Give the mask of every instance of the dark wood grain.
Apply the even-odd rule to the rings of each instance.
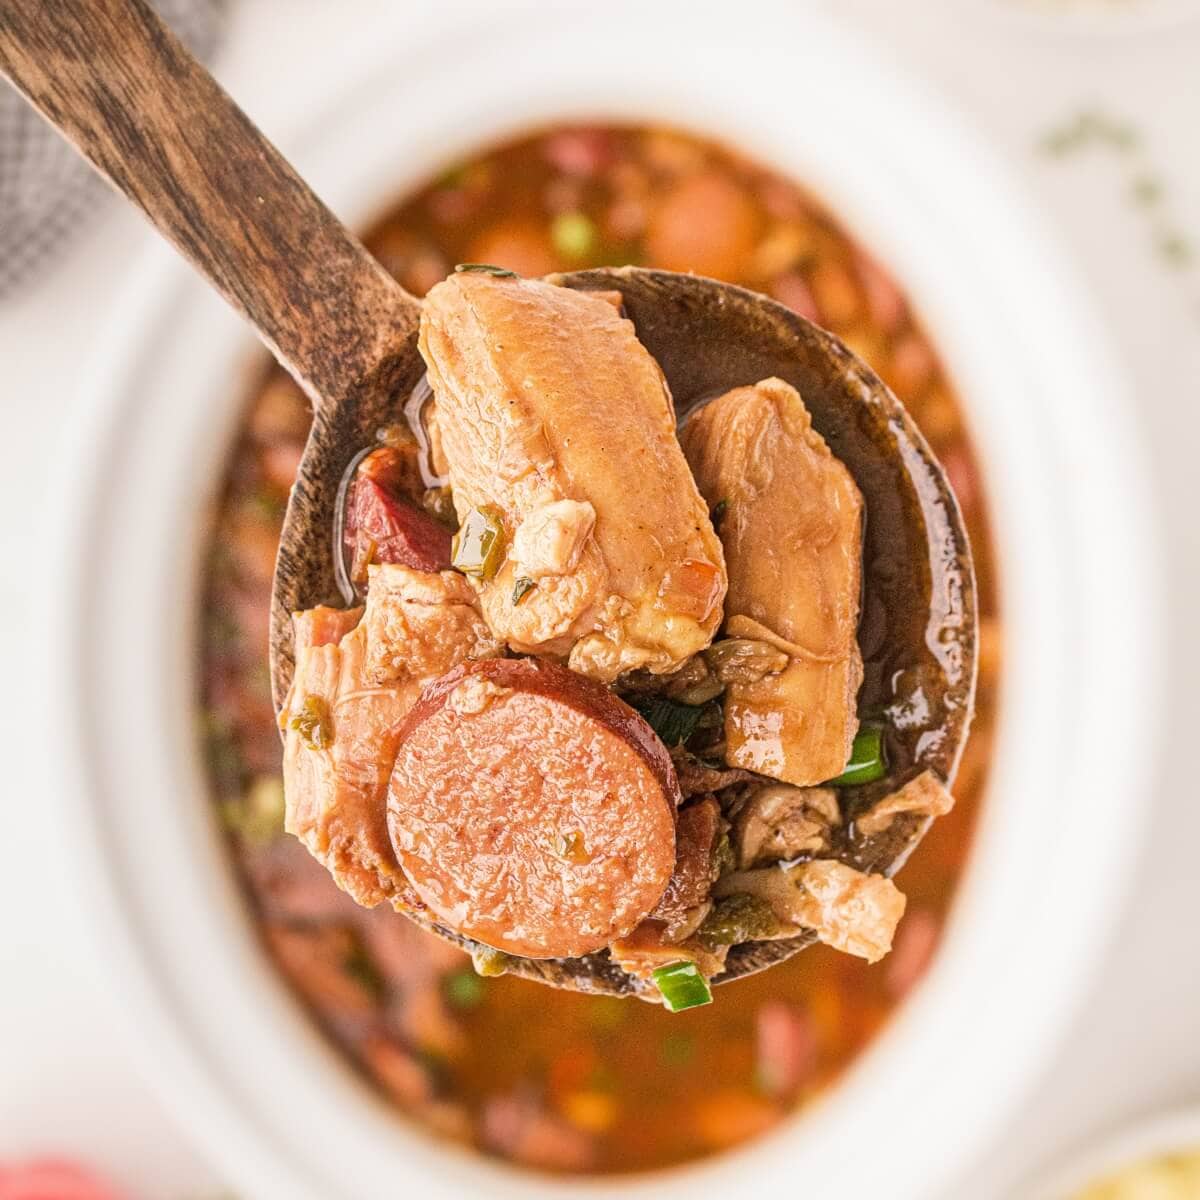
[[[859,713],[876,717],[916,699],[907,720],[888,720],[889,777],[875,784],[841,790],[842,822],[833,839],[833,856],[860,869],[891,874],[901,866],[929,828],[930,819],[905,813],[875,837],[864,838],[855,833],[854,818],[879,797],[928,768],[952,783],[973,712],[977,651],[977,616],[972,561],[964,523],[944,474],[907,412],[874,372],[834,336],[765,297],[709,279],[635,268],[563,274],[555,281],[580,290],[620,291],[640,339],[660,363],[682,416],[701,398],[775,374],[799,388],[817,428],[855,477],[866,503],[862,643],[865,674]],[[353,455],[373,440],[376,428],[399,419],[395,404],[375,393],[319,414],[285,522],[273,607],[276,637],[291,647],[290,612],[322,603],[340,604],[332,575],[332,494]],[[605,951],[574,960],[513,959],[511,973],[567,989],[655,998],[653,987],[622,972]],[[811,933],[784,941],[747,943],[733,948],[719,984],[767,968],[813,943]],[[419,912],[408,915],[423,927],[470,951],[475,944]],[[291,677],[276,680],[277,695]]]
[[[415,358],[414,334],[419,307],[341,224],[143,0],[1,0],[0,5],[0,69],[115,187],[136,203],[156,226],[252,325],[319,406],[335,402],[352,392],[389,386]]]

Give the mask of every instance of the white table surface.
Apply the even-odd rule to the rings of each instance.
[[[1140,878],[1091,999],[995,1147],[944,1199],[999,1197],[1038,1164],[1136,1114],[1200,1098],[1200,939],[1195,932],[1200,876],[1191,847],[1200,841],[1200,800],[1192,760],[1200,727],[1200,640],[1193,615],[1200,610],[1200,526],[1193,497],[1200,381],[1200,17],[1173,28],[1114,37],[1061,35],[980,15],[990,0],[822,0],[973,116],[983,135],[1008,154],[1055,221],[1133,370],[1142,425],[1153,458],[1168,552],[1172,642],[1167,763],[1147,763],[1145,790],[1128,801],[1152,809],[1153,831],[1142,857]],[[9,633],[0,645],[0,723],[10,761],[2,791],[9,847],[0,879],[0,1160],[57,1151],[89,1161],[139,1198],[196,1198],[219,1193],[221,1183],[128,1065],[124,1031],[105,983],[105,963],[93,961],[78,898],[56,854],[56,806],[44,783],[44,763],[54,755],[53,701],[39,685],[44,650],[27,636],[40,598],[42,463],[72,412],[73,393],[110,289],[150,235],[135,216],[112,203],[62,263],[0,311],[0,626]],[[425,4],[377,0],[239,0],[234,9],[218,74],[269,132],[295,127],[296,96],[318,86],[325,55],[369,57],[423,19]],[[1089,107],[1133,126],[1139,145],[1126,155],[1098,150],[1054,158],[1036,150],[1043,134]],[[1197,262],[1172,270],[1156,250],[1148,215],[1129,200],[1133,163],[1161,179],[1172,223],[1193,240]]]

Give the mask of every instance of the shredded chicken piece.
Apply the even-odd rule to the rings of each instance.
[[[292,686],[279,717],[284,739],[285,825],[328,870],[340,887],[360,904],[370,908],[386,899],[399,908],[423,908],[396,860],[386,826],[386,790],[398,747],[400,726],[426,682],[472,657],[494,657],[500,650],[478,613],[473,592],[455,572],[425,573],[389,564],[372,568],[366,607],[335,616],[336,610],[324,608],[295,614],[296,662]]]
[[[908,812],[935,818],[945,815],[953,808],[954,798],[934,772],[927,770],[908,782],[899,789],[878,801],[855,821],[855,828],[863,835],[872,836],[887,829],[897,815]]]
[[[369,587],[364,615],[366,667],[368,681],[377,684],[431,679],[457,663],[471,659],[494,657],[503,650],[482,619],[475,594],[465,577],[455,571],[421,572],[399,564],[382,564],[368,568]]]
[[[788,867],[766,867],[733,873],[720,879],[714,888],[714,896],[751,895],[765,900],[780,919],[793,927],[779,930],[774,936],[787,937],[810,928],[821,942],[832,948],[876,962],[890,950],[894,933],[905,907],[905,897],[887,877],[865,873],[837,861],[823,858]]]
[[[849,472],[812,427],[811,417],[796,389],[779,379],[767,379],[753,386],[734,389],[703,407],[682,428],[680,439],[701,491],[709,504],[722,510],[718,523],[729,572],[725,633],[731,639],[749,639],[786,655],[786,668],[756,680],[729,683],[725,709],[728,762],[800,786],[818,784],[839,774],[846,763],[857,727],[856,698],[863,675],[857,637],[863,500]]]
[[[828,853],[831,829],[841,820],[837,792],[826,788],[799,788],[784,784],[766,786],[753,793],[737,814],[733,836],[739,867],[746,868],[767,862],[792,859],[804,854],[813,855]]]
[[[514,575],[518,578],[538,579],[569,574],[577,567],[585,544],[595,525],[596,511],[589,502],[564,499],[542,505],[531,510],[524,518],[513,536],[512,554]]]
[[[721,547],[676,439],[673,407],[662,372],[611,301],[534,280],[503,278],[468,272],[455,275],[431,289],[423,308],[419,343],[437,399],[439,428],[459,518],[484,505],[500,514],[508,543],[505,556],[492,578],[473,580],[489,627],[515,651],[566,656],[572,669],[606,682],[634,669],[669,672],[709,644],[720,622],[726,581]],[[512,601],[519,578],[536,578],[537,586]]]

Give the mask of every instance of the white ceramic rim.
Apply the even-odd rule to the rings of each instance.
[[[1200,20],[1200,4],[1195,0],[1136,0],[1126,6],[1106,5],[1097,0],[1082,0],[1069,10],[1055,11],[1032,0],[974,0],[972,10],[982,18],[1020,31],[1054,38],[1063,37],[1107,38],[1155,34]]]
[[[691,1168],[618,1182],[544,1180],[441,1147],[393,1118],[318,1038],[256,949],[230,877],[203,795],[190,728],[193,596],[177,580],[193,578],[198,492],[210,493],[233,408],[201,421],[211,381],[193,347],[202,342],[224,387],[247,339],[169,255],[156,249],[123,294],[84,384],[80,421],[56,483],[60,586],[48,606],[57,694],[67,698],[63,799],[81,888],[152,1079],[237,1186],[256,1196],[361,1197],[386,1180],[417,1182],[430,1198],[485,1189],[495,1197],[589,1192],[681,1196],[702,1185],[738,1195],[776,1180],[821,1179],[823,1196],[927,1196],[966,1162],[1016,1099],[1081,996],[1118,907],[1139,830],[1139,813],[1127,803],[1156,726],[1154,702],[1129,715],[1121,744],[1104,744],[1108,695],[1159,697],[1157,647],[1146,644],[1160,606],[1158,559],[1142,460],[1109,344],[1039,221],[998,163],[936,103],[810,8],[746,0],[736,30],[695,10],[619,2],[599,12],[539,13],[456,43],[453,58],[438,61],[439,110],[393,154],[388,119],[406,93],[421,100],[433,57],[412,46],[332,108],[292,156],[339,212],[357,220],[436,164],[498,132],[573,114],[661,118],[717,133],[808,181],[909,286],[964,395],[987,460],[1010,644],[1003,686],[1023,703],[1006,705],[979,844],[934,969],[902,1012],[823,1104],[749,1147]],[[781,124],[767,88],[732,87],[737,78],[763,80],[778,72],[798,113],[836,94],[840,105],[818,133]],[[165,371],[178,410],[170,420],[139,393]],[[154,449],[179,434],[183,422],[195,455],[168,461]],[[683,44],[687,70],[652,70]],[[169,786],[182,794],[175,816],[161,804]],[[523,62],[520,91],[512,90],[511,62]],[[1123,494],[1106,486],[1119,463]]]
[[[1036,1182],[1023,1184],[1013,1195],[1012,1200],[1070,1200],[1087,1186],[1100,1182],[1115,1172],[1142,1162],[1178,1153],[1200,1153],[1200,1107],[1190,1107],[1146,1117],[1094,1140],[1072,1154],[1048,1175]]]

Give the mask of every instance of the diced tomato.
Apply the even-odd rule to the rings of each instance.
[[[659,589],[658,600],[662,608],[702,621],[706,620],[720,599],[723,580],[720,569],[705,560],[686,559],[670,567],[665,574]]]

